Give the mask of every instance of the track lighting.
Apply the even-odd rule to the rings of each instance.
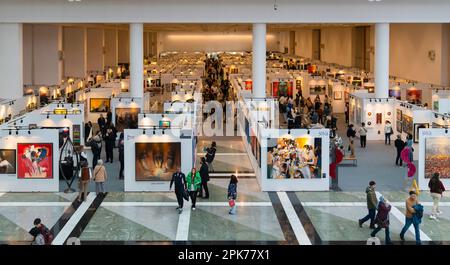
[[[288,132],[289,136],[291,132],[289,129]]]
[[[448,133],[448,129],[445,129],[445,133],[447,134]]]
[[[165,134],[165,130],[163,128],[162,132],[163,136]]]
[[[310,134],[310,130],[308,128],[307,132],[308,136]]]
[[[23,123],[23,119],[21,119],[20,123]]]
[[[67,119],[67,115],[64,115],[64,119]]]
[[[13,134],[12,133],[11,129],[10,131],[9,129],[9,135]]]
[[[31,133],[31,131],[29,129],[28,132],[29,136]]]
[[[18,135],[19,131],[17,129],[16,131],[16,135]]]
[[[146,118],[146,113],[144,113],[144,118]]]
[[[49,119],[49,114],[47,114],[47,119]]]
[[[153,131],[153,135],[157,134],[156,133],[155,128]]]
[[[134,102],[134,98],[132,98],[131,101]]]
[[[146,134],[146,130],[144,128],[143,132],[144,136]]]

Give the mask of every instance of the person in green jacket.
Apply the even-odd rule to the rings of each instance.
[[[375,181],[370,181],[369,185],[366,189],[367,206],[368,210],[368,215],[361,219],[359,219],[359,226],[362,227],[362,224],[370,219],[370,228],[375,230],[374,221],[376,215],[376,211],[378,203],[378,200],[376,196],[375,189],[376,184]]]
[[[186,179],[187,189],[189,193],[190,199],[191,197],[192,206],[192,210],[195,210],[196,200],[197,194],[199,190],[201,187],[201,178],[200,173],[196,171],[196,168],[192,168],[191,172],[187,175]]]

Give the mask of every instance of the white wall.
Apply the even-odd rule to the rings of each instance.
[[[180,32],[172,32],[168,33],[162,32],[158,32],[158,52],[167,51],[186,51],[190,52],[199,51],[207,52],[212,51],[252,51],[252,36],[251,32],[226,33],[222,32],[192,32],[188,33]],[[277,42],[277,35],[268,33],[267,36],[267,50],[279,50]]]
[[[104,30],[105,34],[105,46],[104,63],[105,67],[117,66],[118,60],[118,31],[114,29],[106,29]]]
[[[129,31],[127,30],[119,30],[118,33],[118,62],[121,63],[129,63],[130,61],[130,55],[129,36]]]
[[[16,149],[16,157],[18,157],[17,150],[17,143],[52,143],[53,147],[53,164],[52,166],[53,178],[49,179],[17,179],[18,167],[18,162],[16,159],[16,174],[2,175],[0,179],[0,191],[5,192],[59,192],[59,172],[58,168],[59,154],[58,146],[59,142],[58,130],[53,130],[32,130],[31,135],[28,134],[26,130],[20,131],[19,135],[15,135],[15,131],[12,135],[8,135],[8,131],[4,131],[0,132],[0,149]]]
[[[87,71],[104,71],[103,46],[103,29],[93,28],[88,28],[87,31]]]
[[[296,44],[295,54],[304,57],[308,58],[312,58],[312,30],[310,29],[301,29],[296,31],[296,40],[297,46]]]
[[[0,90],[1,98],[14,99],[23,97],[23,29],[22,24],[4,24],[0,23]]]
[[[346,66],[352,66],[352,27],[330,27],[326,28],[321,28],[321,44],[325,45],[321,50],[321,60],[330,63],[335,63]]]
[[[421,82],[429,82],[435,84],[441,84],[442,78],[441,66],[443,58],[442,39],[442,24],[390,24],[390,74],[404,78],[415,80]],[[435,61],[431,61],[428,57],[428,51],[435,50],[436,57]]]
[[[61,37],[62,31],[59,26],[51,25],[33,25],[33,55],[33,85],[43,85],[47,86],[54,85],[58,85],[61,83],[62,65],[58,56],[58,51],[62,48]]]
[[[64,75],[70,77],[77,77],[84,78],[86,74],[87,61],[86,44],[86,29],[84,28],[64,27],[63,31],[64,33],[63,41],[64,53]]]
[[[287,49],[289,54],[289,32],[287,31],[282,31],[284,32],[280,32],[276,35],[278,35],[278,41],[277,39],[278,47],[278,51],[284,53],[286,47]],[[271,49],[266,49],[269,50]]]

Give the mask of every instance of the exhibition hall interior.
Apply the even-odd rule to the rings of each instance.
[[[332,1],[307,1],[307,6],[289,0],[254,3],[206,3],[196,0],[192,7],[175,0],[151,4],[144,1],[40,1],[25,0],[0,2],[0,245],[37,245],[36,218],[47,227],[52,246],[68,244],[75,240],[84,245],[250,244],[255,245],[366,245],[369,239],[382,244],[407,245],[447,245],[450,241],[450,191],[450,140],[450,43],[449,4],[441,0],[427,6],[413,0],[408,15],[398,14],[400,1],[343,1],[339,7]],[[411,221],[420,209],[410,205],[412,196],[423,208],[420,226]],[[381,214],[387,208],[387,226]],[[418,12],[431,11],[430,18]]]

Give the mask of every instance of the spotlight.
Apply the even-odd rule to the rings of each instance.
[[[146,113],[144,113],[144,118],[146,118]]]
[[[162,132],[163,136],[165,134],[165,130],[163,128]]]
[[[77,106],[78,107],[81,105],[78,103]]]
[[[292,131],[288,130],[288,134],[292,133],[290,132]]]
[[[372,102],[372,99],[370,99],[370,102]]]
[[[132,98],[131,101],[134,102],[134,98]]]
[[[9,129],[9,135],[13,134],[12,133],[11,129],[10,131]]]
[[[438,118],[438,116],[439,115],[435,114],[435,118]]]
[[[13,124],[15,127],[16,123],[16,122],[14,122]]]
[[[388,99],[386,99],[386,102],[388,102]]]
[[[18,135],[19,131],[17,129],[16,131],[16,135]]]
[[[443,116],[442,115],[442,120],[445,121],[445,117]]]
[[[49,119],[49,114],[47,114],[47,119]]]
[[[445,133],[447,134],[448,133],[448,129],[445,129]]]
[[[64,119],[67,119],[67,115],[64,115]]]
[[[146,134],[146,130],[144,128],[143,132],[144,136]]]
[[[28,134],[31,134],[31,132],[32,131],[28,130]]]
[[[154,136],[156,132],[154,131],[156,130],[153,130],[153,134]]]
[[[59,104],[57,104],[57,108],[59,108]]]
[[[307,132],[308,136],[310,134],[310,130],[308,128]]]
[[[20,123],[23,123],[23,119],[21,119]]]
[[[119,98],[119,102],[121,102],[121,98]]]

